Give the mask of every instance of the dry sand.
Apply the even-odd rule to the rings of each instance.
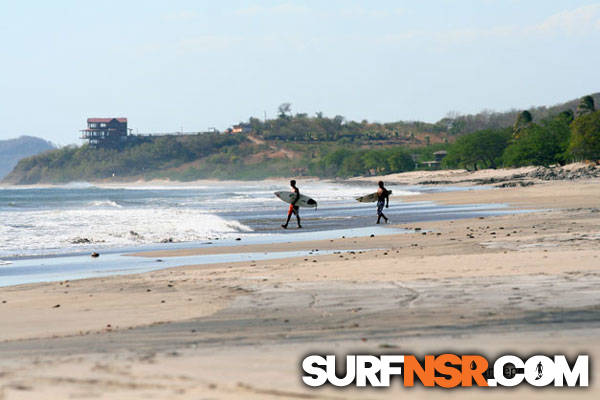
[[[539,211],[478,219],[420,223],[401,227],[421,229],[410,234],[227,248],[155,252],[153,256],[167,257],[179,254],[310,249],[355,250],[346,253],[277,260],[181,267],[142,274],[0,288],[0,399],[106,398],[241,399],[298,398],[502,398],[510,395],[529,398],[598,398],[598,369],[592,367],[592,387],[588,389],[534,391],[524,386],[516,390],[438,390],[394,388],[386,390],[361,390],[307,389],[301,385],[299,362],[308,352],[401,352],[412,353],[473,351],[493,356],[503,352],[589,354],[600,357],[600,290],[600,181],[586,180],[575,182],[555,182],[527,187],[421,195],[404,201],[429,200],[446,203],[509,203],[517,209],[534,208]]]

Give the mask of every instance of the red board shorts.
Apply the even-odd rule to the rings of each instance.
[[[298,206],[294,206],[293,204],[290,204],[288,212],[288,216],[294,214],[298,215]]]

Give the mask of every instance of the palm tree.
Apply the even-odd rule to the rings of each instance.
[[[533,120],[531,113],[529,111],[525,110],[520,113],[513,127],[513,138],[517,139],[519,136],[521,131],[525,128],[531,125]]]
[[[587,114],[595,111],[595,106],[594,99],[592,96],[588,95],[589,96],[584,96],[581,100],[577,108],[577,116],[579,116]]]

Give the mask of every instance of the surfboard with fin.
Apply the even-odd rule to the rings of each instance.
[[[313,208],[317,208],[317,202],[313,199],[300,193],[300,197],[296,205],[300,207]],[[291,204],[292,200],[295,196],[295,194],[291,192],[285,191],[279,191],[274,193],[278,198],[287,203]]]
[[[355,199],[359,202],[367,203],[369,202],[373,202],[377,201],[378,197],[378,196],[377,192],[362,196],[358,197]],[[388,194],[392,194],[392,190],[388,190]]]

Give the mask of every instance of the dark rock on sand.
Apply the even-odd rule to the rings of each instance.
[[[416,184],[425,185],[432,185],[441,184],[439,185],[452,184],[456,182],[445,180],[428,180],[424,181],[421,181]]]
[[[79,238],[79,237],[72,240],[71,241],[72,244],[88,244],[93,242],[90,239],[86,238]]]
[[[518,186],[523,187],[530,186],[534,185],[534,182],[528,181],[510,181],[512,182],[507,182],[497,185],[494,186],[500,188],[512,187],[516,187]]]

